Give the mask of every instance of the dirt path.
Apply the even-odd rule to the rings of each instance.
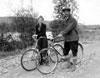
[[[14,67],[14,65],[7,68],[4,73],[0,74],[0,78],[100,78],[100,41],[96,41],[94,42],[90,42],[86,43],[88,42],[83,43],[84,49],[84,56],[81,66],[77,68],[78,69],[74,72],[67,72],[67,69],[63,69],[62,67],[66,67],[65,66],[64,62],[63,64],[59,64],[57,69],[56,70],[53,74],[43,75],[36,70],[31,72],[28,72],[22,69],[22,67],[20,65],[20,60],[19,62],[20,58],[20,54],[18,57],[17,55],[15,60],[15,56],[13,60],[15,62],[16,61],[19,63],[14,63],[15,65]]]

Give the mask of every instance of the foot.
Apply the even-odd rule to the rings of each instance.
[[[76,70],[76,66],[74,65],[72,65],[71,72],[74,72]]]
[[[69,69],[73,68],[72,67],[72,63],[70,63],[72,62],[68,63],[66,68]]]
[[[68,68],[67,67],[68,71],[69,72],[74,72],[76,70],[76,66],[72,65]]]
[[[60,61],[67,61],[67,58],[64,56],[62,56]]]
[[[39,62],[39,65],[43,65],[43,62]]]

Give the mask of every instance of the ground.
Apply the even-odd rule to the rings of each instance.
[[[40,73],[36,70],[29,72],[25,71],[21,66],[20,63],[20,59],[21,55],[20,54],[15,56],[11,56],[6,58],[2,58],[0,61],[0,78],[67,78],[65,77],[70,78],[90,78],[88,77],[95,78],[99,78],[100,76],[100,58],[98,57],[100,57],[99,53],[100,49],[99,45],[100,47],[100,41],[93,41],[89,42],[82,42],[84,49],[84,55],[83,60],[80,66],[77,66],[77,67],[76,71],[72,72],[68,72],[68,70],[66,68],[66,64],[64,63],[60,63],[57,68],[54,72],[54,73],[46,75],[44,75]]]
[[[21,54],[10,56],[6,58],[1,58],[0,61],[0,78],[100,78],[100,39],[99,41],[100,37],[99,36],[100,32],[97,27],[97,29],[94,28],[90,29],[92,31],[89,31],[90,30],[86,28],[88,31],[88,32],[85,29],[85,31],[81,37],[85,37],[83,38],[82,38],[80,42],[83,45],[84,49],[84,56],[81,64],[79,65],[77,65],[77,67],[76,71],[72,72],[68,72],[68,69],[66,69],[66,63],[62,62],[64,63],[59,63],[56,69],[53,73],[46,75],[41,74],[41,73],[36,70],[29,72],[25,71],[21,66],[20,64],[20,60]],[[89,33],[90,34],[86,34],[88,33]],[[95,31],[96,29],[96,33]]]

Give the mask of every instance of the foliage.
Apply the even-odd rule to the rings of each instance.
[[[12,51],[18,49],[23,49],[33,45],[34,43],[34,41],[30,35],[31,34],[25,33],[24,33],[20,35],[21,41],[12,40],[11,42],[8,42],[7,39],[8,38],[0,40],[0,51]]]
[[[23,49],[24,48],[34,45],[34,41],[35,42],[32,38],[31,34],[27,33],[22,33],[20,37],[22,41],[23,45]]]
[[[12,51],[13,50],[26,48],[33,45],[34,44],[34,40],[32,39],[32,35],[33,35],[35,31],[35,27],[37,23],[36,17],[37,19],[37,14],[32,12],[29,8],[29,10],[23,9],[21,10],[19,10],[15,12],[15,17],[13,17],[13,20],[10,26],[7,25],[3,23],[2,25],[1,23],[1,32],[8,33],[6,32],[10,32],[9,31],[13,33],[14,32],[16,32],[21,33],[20,37],[21,41],[11,40],[13,41],[9,42],[5,39],[5,41],[3,37],[0,41],[0,47],[1,45],[0,50],[1,51]]]
[[[56,19],[52,21],[51,20],[50,27],[54,37],[60,33],[60,31],[64,29],[66,25],[66,22],[64,20],[60,20]]]
[[[27,32],[28,33],[34,33],[35,29],[35,27],[37,23],[36,17],[37,17],[36,13],[32,13],[31,10],[21,9],[22,10],[17,10],[19,11],[15,12],[15,16],[17,16],[13,18],[12,29],[14,31],[16,31],[22,33]],[[33,31],[34,32],[32,32],[32,31]]]
[[[0,24],[0,33],[5,33],[10,31],[10,29],[9,24],[3,22],[3,23]]]
[[[32,40],[32,35],[33,35],[35,31],[35,27],[37,23],[37,19],[36,19],[38,15],[37,13],[32,12],[32,10],[30,9],[26,10],[28,9],[20,9],[22,10],[17,10],[19,11],[15,12],[15,16],[17,17],[14,17],[12,25],[12,30],[15,31],[16,31],[22,34],[21,35],[20,37],[22,41],[22,46],[19,48],[25,48],[29,46],[32,46],[34,42],[33,38]]]
[[[55,17],[56,19],[52,21],[51,20],[50,26],[53,33],[53,36],[55,36],[59,34],[62,29],[63,31],[64,27],[65,29],[66,23],[64,19],[64,16],[62,10],[63,8],[67,8],[67,7],[71,8],[71,13],[73,16],[77,16],[78,7],[76,6],[78,6],[76,1],[74,0],[53,0],[54,5],[55,3],[54,9]]]
[[[54,5],[55,3],[54,10],[55,15],[56,13],[56,18],[59,19],[63,19],[64,16],[62,10],[63,8],[67,7],[71,8],[71,11],[72,15],[78,17],[77,15],[78,9],[78,5],[76,1],[74,0],[53,0]]]

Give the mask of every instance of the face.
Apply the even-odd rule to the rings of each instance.
[[[65,11],[64,13],[64,17],[65,16],[69,17],[70,13],[71,12]]]
[[[43,18],[39,18],[38,21],[39,23],[43,23],[44,19],[43,21]]]

